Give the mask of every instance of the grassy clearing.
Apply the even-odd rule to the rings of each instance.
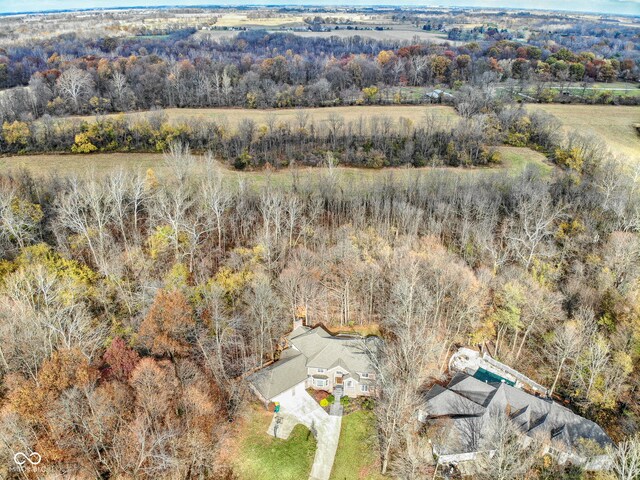
[[[573,95],[584,96],[588,97],[593,95],[597,95],[604,92],[608,92],[613,96],[640,96],[640,89],[637,84],[628,82],[612,82],[610,83],[598,82],[587,84],[586,91],[581,85],[577,84],[560,89],[560,87],[556,86],[548,87],[552,90],[558,91],[570,91]]]
[[[560,121],[567,132],[575,131],[584,135],[594,136],[604,141],[613,153],[625,156],[635,162],[640,162],[640,138],[632,124],[640,122],[640,107],[632,106],[582,105],[536,104],[531,104],[526,107],[532,110],[542,110],[555,116]]]
[[[0,172],[26,170],[35,175],[47,176],[52,175],[76,175],[80,176],[89,175],[104,175],[121,169],[146,172],[147,169],[161,170],[165,168],[163,164],[163,155],[154,153],[106,153],[104,154],[49,154],[29,155],[0,158]]]
[[[542,153],[526,148],[503,146],[497,148],[501,155],[504,168],[516,175],[522,173],[528,165],[534,165],[544,176],[549,175],[553,171],[554,167],[546,158]]]
[[[433,115],[436,119],[446,121],[453,121],[459,118],[453,107],[439,105],[415,106],[397,105],[399,106],[353,106],[299,109],[252,109],[230,108],[172,108],[163,110],[169,120],[175,122],[206,120],[215,121],[235,129],[242,120],[249,119],[254,120],[258,126],[274,123],[295,122],[301,111],[309,114],[308,121],[318,123],[325,123],[332,115],[338,115],[346,122],[354,122],[362,119],[367,120],[373,117],[388,117],[395,121],[401,118],[407,118],[418,123],[426,113]],[[125,117],[134,118],[149,115],[149,112],[134,112],[125,114]],[[84,116],[75,118],[90,121],[96,120],[96,116]],[[105,117],[111,117],[119,114],[110,114]]]
[[[416,37],[421,41],[430,42],[439,44],[446,43],[453,45],[460,45],[464,42],[448,40],[447,35],[442,33],[423,31],[425,30],[410,28],[392,27],[392,29],[384,30],[333,30],[325,32],[301,31],[295,31],[287,32],[303,37],[318,37],[329,38],[335,36],[342,38],[349,38],[357,36],[379,40],[404,41],[411,41]]]
[[[235,13],[226,13],[219,16],[215,24],[218,27],[246,27],[250,26],[261,27],[290,26],[304,25],[304,20],[302,16],[290,15],[275,16],[255,17],[257,16],[250,17],[247,15],[233,12]]]
[[[69,154],[63,155],[49,154],[17,156],[0,158],[0,172],[16,172],[23,169],[37,176],[64,175],[90,176],[107,174],[121,169],[145,173],[149,168],[161,175],[168,171],[163,161],[163,155],[158,153],[99,153],[97,154]],[[509,147],[498,147],[503,159],[503,166],[490,168],[471,168],[433,167],[415,168],[397,167],[378,170],[348,167],[338,167],[335,172],[341,184],[346,187],[356,182],[368,182],[385,175],[400,181],[408,181],[422,175],[435,171],[444,171],[459,174],[475,174],[495,172],[505,168],[515,174],[520,173],[528,163],[535,165],[545,174],[551,173],[553,167],[547,163],[544,156],[527,148]],[[227,182],[236,183],[243,181],[254,187],[259,188],[267,184],[291,186],[295,180],[301,183],[316,183],[325,179],[326,173],[324,169],[305,167],[293,169],[248,171],[242,172],[234,170],[222,164],[218,164],[225,174]]]
[[[359,410],[343,417],[339,443],[330,480],[362,480],[366,479],[381,480],[385,478],[379,472],[379,457],[377,443],[377,437],[375,425],[375,417],[371,411]]]
[[[229,461],[233,467],[235,477],[239,480],[296,480],[308,478],[314,458],[316,447],[316,439],[307,428],[301,425],[295,426],[288,440],[277,439],[265,433],[271,421],[272,415],[261,407],[254,404],[249,407],[245,417],[239,421],[238,430],[227,453]]]

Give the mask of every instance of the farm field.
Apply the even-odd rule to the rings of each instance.
[[[528,104],[527,108],[533,110],[541,110],[553,115],[561,122],[566,132],[575,131],[582,134],[596,137],[604,141],[613,153],[625,156],[635,162],[640,162],[640,138],[632,124],[640,122],[640,107],[634,106],[581,105],[539,104]]]
[[[602,82],[588,83],[586,88],[579,84],[578,83],[562,87],[562,91],[569,91],[574,95],[589,97],[592,96],[607,92],[614,96],[640,96],[640,89],[636,83],[626,82],[612,82],[608,83]],[[560,91],[561,86],[557,85],[552,85],[548,87],[553,90]],[[533,94],[533,89],[528,93]]]
[[[251,26],[262,27],[269,27],[291,25],[304,25],[304,20],[302,16],[294,15],[260,16],[255,15],[251,17],[245,14],[235,13],[226,13],[219,16],[216,21],[215,26],[222,27],[247,27]]]
[[[421,41],[429,41],[435,43],[448,43],[452,45],[461,45],[463,42],[448,40],[446,34],[426,31],[420,29],[402,28],[394,28],[387,30],[349,30],[343,29],[324,32],[302,31],[293,31],[287,32],[303,37],[316,37],[327,38],[335,36],[342,38],[349,38],[357,36],[372,38],[378,40],[411,41],[416,37]]]
[[[388,117],[395,121],[401,118],[408,118],[417,123],[427,112],[437,119],[448,120],[454,120],[459,117],[453,107],[438,105],[425,105],[421,106],[407,105],[394,106],[347,106],[301,109],[269,109],[265,110],[255,109],[223,108],[172,108],[163,110],[169,120],[176,122],[191,120],[209,120],[227,124],[232,127],[236,127],[241,121],[249,118],[255,121],[259,126],[265,124],[273,118],[276,122],[295,121],[302,110],[309,115],[309,121],[318,122],[326,122],[331,116],[338,115],[346,122],[351,122],[374,117]],[[133,118],[148,115],[148,112],[135,112],[124,114],[125,117]],[[75,118],[89,121],[95,120],[96,116],[84,116]],[[123,114],[110,114],[105,117],[112,117]]]
[[[15,172],[24,169],[35,175],[46,176],[58,174],[68,174],[81,176],[92,175],[104,175],[121,169],[145,173],[149,168],[160,174],[166,173],[167,169],[163,162],[163,155],[159,153],[99,153],[97,154],[50,154],[28,155],[0,158],[0,172]],[[433,167],[413,168],[387,168],[378,170],[348,167],[338,167],[336,171],[341,183],[349,185],[356,181],[366,181],[380,175],[391,175],[400,180],[407,180],[434,170],[446,171],[461,174],[473,174],[494,172],[505,169],[515,174],[521,173],[528,164],[536,165],[543,174],[549,174],[553,167],[547,163],[544,155],[527,148],[511,147],[498,147],[503,159],[502,167],[472,168]],[[257,187],[261,186],[269,182],[274,184],[291,185],[294,172],[299,182],[314,182],[323,177],[324,169],[304,167],[293,170],[285,169],[274,171],[263,170],[239,172],[222,164],[218,164],[229,182],[245,181]]]

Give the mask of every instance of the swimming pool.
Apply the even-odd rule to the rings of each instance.
[[[515,382],[509,380],[482,368],[478,368],[478,370],[474,373],[473,377],[486,383],[499,383],[503,382],[511,386],[515,386]]]

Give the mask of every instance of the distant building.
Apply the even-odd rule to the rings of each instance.
[[[453,98],[453,95],[440,89],[436,89],[432,91],[425,93],[425,99],[428,99],[433,102],[442,100],[444,98]]]

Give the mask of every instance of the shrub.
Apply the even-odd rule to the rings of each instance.
[[[350,403],[350,398],[347,396],[342,396],[340,400],[340,404],[344,407],[348,407]]]
[[[368,410],[373,410],[374,406],[374,400],[370,398],[365,398],[362,403],[362,405],[363,409]]]
[[[328,402],[327,398],[321,399],[319,403],[321,407],[325,407],[329,405],[329,400]]]
[[[333,404],[335,402],[335,398],[334,395],[330,394],[331,395],[328,395],[326,399],[328,403],[329,404]]]
[[[505,143],[512,146],[519,147],[526,147],[528,143],[529,139],[529,135],[525,133],[511,132],[507,136]]]

